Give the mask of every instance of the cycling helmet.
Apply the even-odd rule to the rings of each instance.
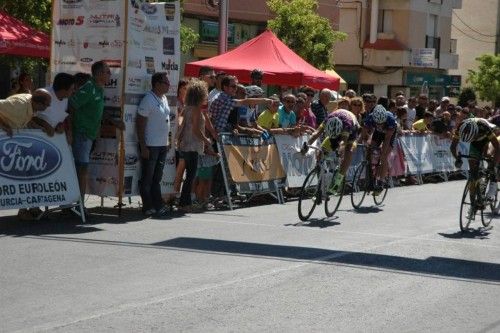
[[[264,95],[264,93],[263,89],[258,86],[254,85],[249,86],[245,87],[245,89],[247,97],[260,97]]]
[[[479,130],[477,122],[473,119],[472,118],[464,120],[459,129],[459,135],[460,139],[464,142],[472,142],[477,135]]]
[[[262,79],[263,75],[263,71],[259,69],[255,69],[251,71],[250,77],[253,79]]]
[[[381,105],[376,105],[371,113],[373,120],[378,124],[382,124],[386,122],[387,118],[387,112],[385,108]]]
[[[343,127],[343,124],[341,120],[337,117],[330,117],[327,121],[325,127],[325,132],[327,136],[331,138],[335,138],[339,136],[342,131]]]

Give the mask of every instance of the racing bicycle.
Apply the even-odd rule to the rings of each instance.
[[[332,193],[327,189],[339,170],[339,158],[336,152],[332,153],[324,153],[320,148],[309,145],[307,147],[318,151],[319,153],[315,167],[311,170],[304,181],[299,194],[298,209],[298,215],[301,221],[306,221],[309,219],[316,207],[324,202],[324,209],[327,217],[332,217],[338,209],[341,202],[345,187],[345,178],[336,193]]]
[[[378,193],[374,192],[374,185],[376,177],[376,173],[381,164],[380,157],[381,150],[378,147],[374,148],[359,144],[358,147],[365,147],[367,150],[365,154],[365,159],[356,167],[352,181],[351,190],[351,202],[354,209],[359,209],[367,194],[371,193],[373,197],[374,203],[378,206],[382,204],[386,198],[389,186],[389,175],[384,179],[382,192]],[[371,162],[370,164],[366,157],[369,153],[371,149]]]
[[[495,179],[494,169],[485,167],[486,162],[493,166],[492,158],[484,157],[479,158],[469,155],[459,155],[459,158],[465,158],[477,160],[479,165],[478,175],[478,179],[473,179],[469,176],[464,189],[461,202],[459,220],[460,230],[463,232],[469,230],[469,226],[479,212],[482,224],[485,228],[489,226],[493,218],[497,214],[498,190],[493,200],[487,198],[487,191],[491,179]]]

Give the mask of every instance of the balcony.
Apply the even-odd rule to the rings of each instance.
[[[440,44],[441,40],[439,37],[435,37],[426,35],[426,40],[425,47],[428,48],[434,48],[435,50],[436,67],[438,67],[439,69],[440,53]]]

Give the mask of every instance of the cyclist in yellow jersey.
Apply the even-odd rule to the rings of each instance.
[[[329,191],[333,193],[338,192],[341,186],[352,159],[352,153],[356,146],[356,140],[360,126],[355,115],[350,111],[343,109],[339,109],[334,112],[329,114],[325,120],[312,135],[308,141],[304,146],[302,150],[305,154],[307,150],[307,145],[310,145],[324,133],[325,137],[321,145],[322,150],[327,153],[336,151],[339,147],[342,142],[344,146],[343,158],[340,167],[340,172],[337,172],[333,181],[329,189]]]

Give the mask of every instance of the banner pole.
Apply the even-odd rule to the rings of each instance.
[[[119,175],[118,188],[118,204],[119,210],[118,215],[121,216],[123,203],[124,181],[124,168],[125,152],[124,131],[119,129],[119,140],[118,171]],[[125,92],[125,82],[127,66],[127,57],[128,23],[128,13],[129,1],[125,1],[125,19],[124,34],[123,63],[123,68],[121,80],[122,81],[120,106],[121,110],[120,118],[123,124],[124,118]]]
[[[221,140],[222,134],[219,135],[219,140],[217,140],[217,144],[219,153],[221,154],[220,161],[223,178],[226,192],[226,195],[228,203],[230,210],[234,210],[233,209],[228,181],[226,171],[224,165],[224,153],[223,148],[220,142]]]

